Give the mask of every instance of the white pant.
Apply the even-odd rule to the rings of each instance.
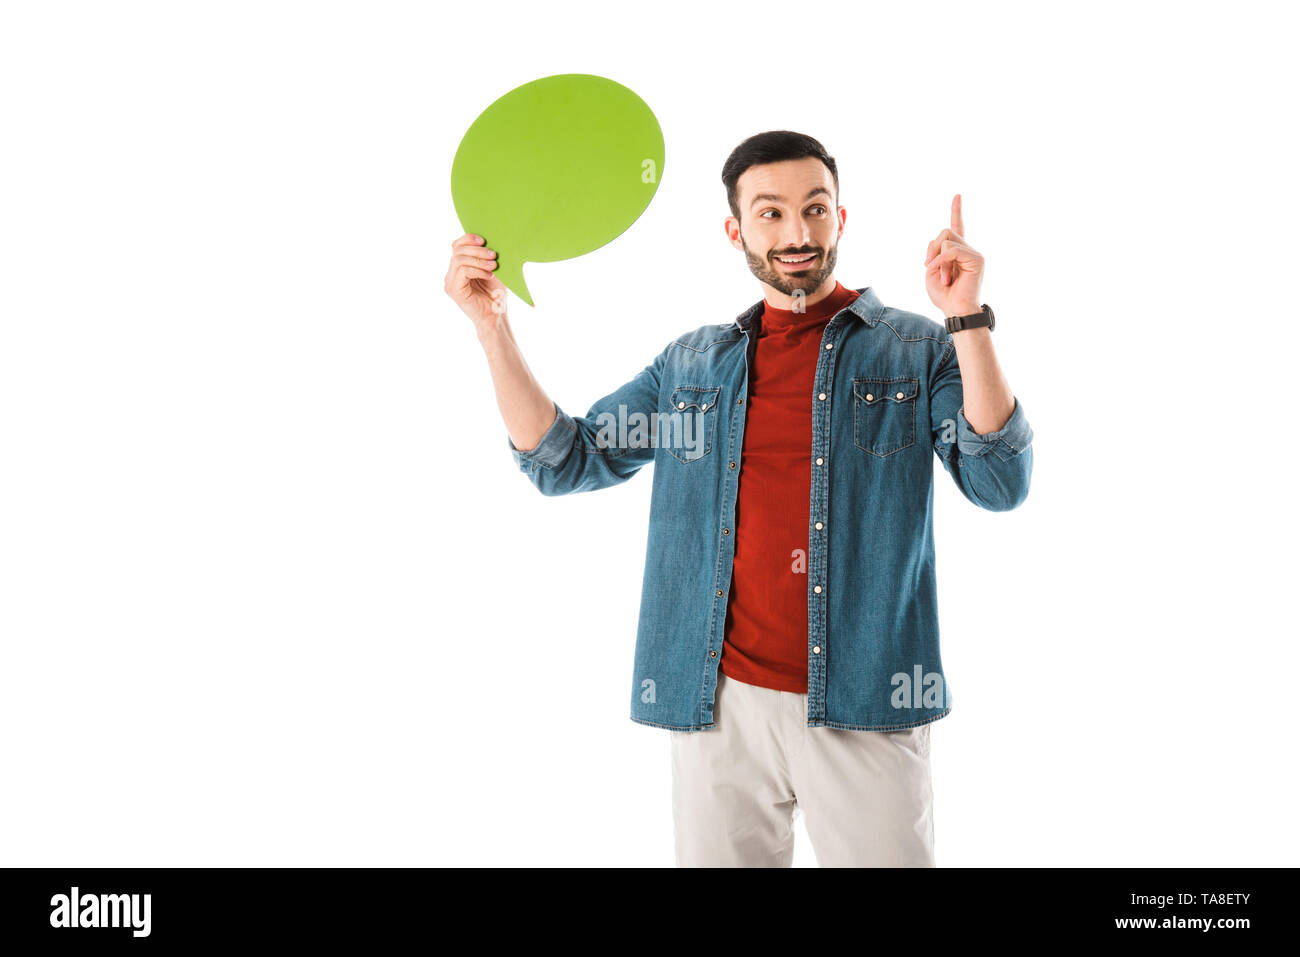
[[[794,819],[801,809],[819,866],[934,866],[929,724],[899,731],[881,732],[806,727],[807,694],[774,690],[729,678],[719,670],[714,710],[715,728],[696,732],[671,731],[673,815],[677,866],[792,866]]]

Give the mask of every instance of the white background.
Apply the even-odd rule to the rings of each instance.
[[[938,865],[1296,865],[1295,338],[1297,321],[1294,24],[1281,4],[863,4],[560,4],[227,3],[6,3],[0,21],[0,857],[2,865],[673,865],[668,734],[627,719],[652,470],[603,493],[543,498],[514,465],[474,329],[441,288],[457,223],[448,177],[460,136],[483,108],[513,87],[551,73],[594,72],[630,86],[656,110],[668,147],[656,200],[620,239],[578,260],[526,267],[536,308],[510,297],[511,320],[530,367],[560,406],[575,415],[637,373],[671,339],[702,324],[728,321],[763,294],[724,232],[723,159],[752,132],[789,127],[818,137],[838,160],[847,219],[836,278],[939,320],[924,291],[922,258],[960,191],[968,239],[988,260],[982,296],[998,311],[997,356],[1035,431],[1033,490],[1018,510],[991,514],[969,504],[934,460],[943,653],[955,710],[932,728]],[[800,821],[796,865],[816,864]]]

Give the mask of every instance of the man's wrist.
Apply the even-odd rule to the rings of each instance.
[[[991,330],[986,326],[980,326],[967,329],[959,330],[949,333],[950,337],[957,343],[967,343],[978,340],[984,337],[991,339]]]
[[[513,342],[513,338],[508,319],[503,315],[494,317],[486,321],[476,325],[476,332],[481,346],[485,349],[499,348],[504,344]]]

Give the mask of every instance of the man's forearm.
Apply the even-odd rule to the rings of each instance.
[[[524,361],[506,317],[502,316],[490,325],[479,328],[478,337],[487,359],[494,386],[498,406],[511,440],[521,452],[533,449],[557,418],[555,405],[539,384]]]
[[[1008,421],[1015,407],[1015,398],[998,364],[990,331],[986,326],[951,333],[962,378],[964,416],[976,433],[982,435],[1000,430]],[[970,312],[979,312],[978,307]]]

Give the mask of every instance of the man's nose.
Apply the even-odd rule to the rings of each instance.
[[[780,249],[803,250],[811,249],[812,245],[810,231],[805,223],[799,223],[782,230]]]

